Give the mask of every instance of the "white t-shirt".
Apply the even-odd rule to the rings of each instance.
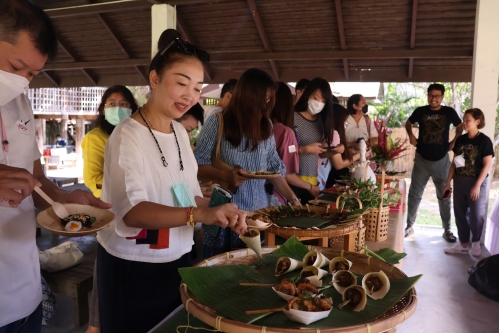
[[[109,226],[98,233],[97,238],[100,244],[111,254],[122,259],[154,263],[169,262],[179,259],[183,255],[191,250],[193,242],[193,228],[187,225],[170,229],[169,248],[165,249],[150,249],[148,244],[137,245],[135,240],[125,238],[137,236],[142,229],[128,227],[123,223],[123,218],[129,210],[141,202],[145,201],[157,203],[169,206],[175,206],[171,190],[174,178],[180,183],[185,183],[193,196],[202,196],[197,177],[198,167],[191,148],[189,138],[183,126],[177,122],[173,121],[174,129],[178,139],[182,157],[184,171],[180,171],[178,151],[173,132],[169,134],[153,131],[169,166],[164,167],[159,150],[148,128],[129,117],[121,122],[114,130],[107,142],[105,149],[103,191],[100,199],[113,205],[111,209],[117,217]]]
[[[222,108],[220,106],[214,105],[216,106],[212,106],[206,110],[205,109],[204,118],[205,123],[209,117],[216,112],[218,112],[222,111]]]
[[[35,241],[36,225],[34,203],[31,195],[23,200],[17,208],[12,208],[5,202],[0,202],[0,327],[1,327],[30,315],[42,301],[40,270],[38,252]],[[0,164],[26,169],[32,174],[34,161],[40,158],[40,153],[35,140],[35,120],[29,100],[25,95],[21,94],[9,103],[0,107],[0,111],[8,142],[8,152],[5,152],[0,141]],[[2,131],[0,127],[0,135]]]
[[[358,124],[350,114],[347,120],[348,123],[345,131],[346,135],[347,142],[356,142],[358,138],[364,138],[367,143],[369,140],[368,130],[366,125],[366,121],[363,114]],[[378,133],[375,127],[373,120],[370,119],[370,131],[371,137],[378,137]]]

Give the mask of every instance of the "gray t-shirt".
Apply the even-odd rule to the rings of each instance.
[[[294,125],[297,133],[299,146],[305,146],[315,142],[319,143],[323,143],[323,131],[321,121],[318,116],[315,121],[306,120],[299,112],[294,112]],[[299,154],[299,175],[304,176],[318,176],[318,155],[308,154]]]

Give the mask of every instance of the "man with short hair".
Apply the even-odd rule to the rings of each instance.
[[[55,144],[56,148],[60,148],[65,147],[67,146],[67,142],[66,140],[62,138],[60,134],[57,134]]]
[[[228,105],[230,100],[231,100],[234,89],[238,80],[236,79],[230,79],[230,80],[226,82],[223,86],[221,90],[220,99],[216,105],[205,111],[205,116],[204,120],[206,121],[210,116],[216,112],[219,112],[224,110]]]
[[[42,317],[42,296],[39,260],[35,239],[36,229],[35,208],[44,209],[50,206],[39,196],[31,193],[35,186],[43,187],[44,192],[54,200],[62,203],[71,202],[106,208],[111,207],[92,196],[90,192],[78,190],[68,192],[60,189],[44,175],[40,161],[40,155],[35,138],[34,116],[29,101],[24,93],[30,82],[43,68],[47,60],[56,57],[58,44],[51,21],[44,11],[27,0],[1,0],[0,5],[0,133],[2,139],[0,153],[0,333],[37,333],[41,331]]]
[[[310,82],[310,80],[303,78],[304,79],[300,79],[296,84],[295,89],[295,97],[294,106],[300,98],[305,89]]]
[[[416,147],[415,159],[408,197],[408,207],[407,226],[405,230],[405,237],[414,233],[413,226],[417,216],[417,211],[427,182],[431,177],[435,185],[441,218],[444,230],[443,237],[447,242],[455,242],[456,238],[451,231],[451,206],[449,198],[443,200],[443,191],[446,184],[450,163],[448,151],[452,149],[456,140],[463,132],[463,123],[453,108],[441,105],[444,95],[445,89],[443,85],[434,83],[428,87],[428,101],[429,105],[416,108],[406,123],[406,129],[409,136],[410,143]],[[455,138],[449,143],[449,136],[450,124],[454,125],[456,129]],[[419,123],[419,136],[417,140],[411,129],[415,123]]]

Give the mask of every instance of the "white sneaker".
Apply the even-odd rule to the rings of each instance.
[[[472,242],[472,245],[470,250],[470,254],[473,256],[479,256],[481,255],[481,251],[480,242]]]
[[[444,248],[444,252],[450,254],[468,254],[469,252],[468,248],[467,247],[463,248],[460,242],[457,242],[456,244],[451,247]]]

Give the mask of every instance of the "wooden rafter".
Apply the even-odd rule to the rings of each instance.
[[[50,74],[46,71],[43,71],[43,74],[57,87],[59,87],[60,84],[59,83],[57,79],[56,79]]]
[[[151,8],[152,4],[146,1],[138,0],[119,0],[110,2],[67,7],[58,8],[50,9],[46,9],[45,11],[49,17],[53,18],[78,16],[95,14],[102,13],[116,12],[123,11],[129,11],[148,8]]]
[[[66,43],[62,40],[60,36],[57,37],[59,46],[64,50],[73,62],[77,62],[77,56],[76,56],[74,51],[72,51]],[[97,79],[92,76],[89,72],[88,70],[83,67],[74,68],[81,70],[84,75],[95,85],[97,85]]]
[[[177,12],[176,22],[177,28],[178,29],[185,40],[191,43],[195,43],[188,31],[183,23],[182,19],[179,17],[179,13]],[[208,64],[204,64],[204,73],[207,80],[204,81],[212,81],[213,76]]]
[[[331,59],[381,59],[416,58],[429,58],[433,59],[446,58],[472,58],[473,53],[472,49],[420,49],[416,50],[366,50],[332,51],[311,51],[289,52],[277,52],[269,53],[265,52],[249,53],[220,53],[211,55],[211,62],[251,62],[267,60],[288,60],[293,61],[308,60]],[[87,68],[111,68],[116,67],[149,66],[150,58],[110,60],[85,62],[73,62],[49,64],[45,66],[45,70],[65,70]]]
[[[265,30],[254,0],[247,0],[252,15],[264,47],[265,51],[272,52]],[[272,70],[276,80],[279,80],[279,73],[277,63],[273,60],[269,60]]]
[[[417,18],[418,0],[413,0],[412,17],[411,27],[410,40],[410,49],[414,50],[415,46],[416,26]],[[414,59],[410,57],[409,61],[408,72],[408,78],[412,78],[413,73]]]
[[[345,32],[343,20],[342,9],[341,0],[335,0],[335,3],[337,19],[339,33],[339,37],[342,51],[347,49],[347,48],[345,36]],[[349,80],[349,74],[348,59],[344,58],[343,63],[344,73],[346,80]]]

